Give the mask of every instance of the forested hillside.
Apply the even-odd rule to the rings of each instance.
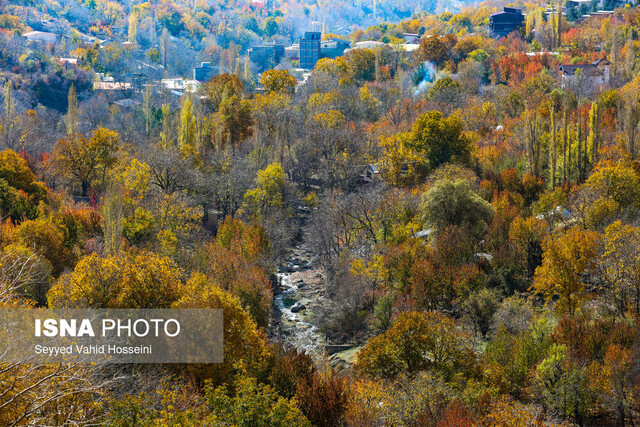
[[[487,25],[498,5],[484,3],[455,13],[421,14],[438,6],[429,2],[378,1],[376,24],[368,26],[372,2],[112,2],[92,0],[84,2],[4,2],[0,16],[0,76],[3,80],[0,125],[0,308],[219,308],[224,310],[224,363],[207,365],[57,364],[6,363],[0,354],[0,425],[213,426],[473,426],[636,425],[640,420],[640,65],[640,9],[627,4],[599,14],[561,4],[523,4],[524,25],[504,38],[495,37]],[[246,55],[248,48],[274,40],[290,46],[314,20],[325,24],[324,39],[343,38],[353,48],[334,58],[321,58],[309,73],[297,68],[296,59],[286,57],[273,69],[260,73]],[[200,83],[188,78],[200,61],[216,64],[217,74]],[[329,32],[349,25],[344,36]],[[408,32],[418,44],[402,43]],[[372,41],[373,50],[355,43]]]

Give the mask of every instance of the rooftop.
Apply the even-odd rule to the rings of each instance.
[[[577,70],[582,70],[585,74],[590,75],[596,75],[600,74],[603,70],[599,67],[607,66],[611,64],[607,59],[601,59],[592,63],[584,64],[562,64],[559,69],[563,74],[570,75],[575,75]]]

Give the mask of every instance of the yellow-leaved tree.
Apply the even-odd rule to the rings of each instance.
[[[471,338],[464,332],[458,328],[454,320],[448,316],[437,312],[403,312],[394,322],[391,328],[385,333],[369,340],[367,344],[358,355],[356,370],[371,377],[386,378],[394,378],[402,374],[410,375],[425,370],[435,370],[446,376],[450,376],[467,370],[475,364],[475,355],[471,346]]]
[[[53,308],[168,308],[181,297],[184,284],[181,281],[182,271],[167,257],[147,252],[123,253],[102,257],[94,253],[81,259],[74,270],[61,276],[48,293],[49,306]]]
[[[5,426],[32,425],[80,425],[99,424],[104,412],[102,395],[112,386],[110,379],[99,375],[100,365],[80,366],[72,364],[31,364],[29,355],[25,353],[24,360],[6,360],[4,354],[0,354],[0,425]],[[0,253],[0,309],[33,307],[31,303],[20,296],[40,274],[41,265],[36,254],[28,253],[16,255],[16,251],[10,249]],[[11,331],[5,328],[0,333],[0,340],[14,345],[21,337],[7,336]]]
[[[267,71],[262,74],[261,81],[266,93],[277,92],[293,93],[297,84],[297,80],[286,70],[277,70],[273,69]]]
[[[210,379],[213,385],[220,385],[230,380],[235,367],[241,366],[250,374],[255,374],[264,368],[268,355],[268,350],[265,337],[258,329],[256,324],[242,306],[238,298],[216,286],[205,275],[196,273],[186,282],[185,291],[180,299],[173,304],[172,308],[222,309],[224,317],[224,362],[219,364],[199,365],[191,365],[187,368],[190,373],[201,379]]]
[[[247,213],[259,216],[264,214],[272,209],[279,209],[283,207],[286,181],[285,171],[279,163],[273,163],[257,173],[257,188],[247,191],[244,197],[244,201]]]
[[[58,141],[52,153],[52,160],[55,171],[73,183],[80,186],[80,193],[81,197],[87,197],[93,181],[98,179],[103,185],[106,179],[108,170],[114,166],[117,160],[117,153],[120,147],[120,138],[117,132],[104,128],[100,128],[93,131],[93,135],[88,139],[79,134],[72,134]]]
[[[536,270],[532,289],[543,295],[548,304],[554,297],[558,298],[554,308],[559,313],[573,315],[587,296],[585,289],[584,276],[595,268],[597,249],[600,239],[599,233],[578,228],[571,228],[564,233],[548,236],[543,243],[544,254],[542,264]]]

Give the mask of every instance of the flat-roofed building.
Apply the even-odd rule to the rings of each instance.
[[[273,68],[280,63],[280,62],[285,55],[285,46],[280,44],[273,44],[275,45],[255,46],[249,49],[248,54],[251,62],[255,64],[260,72],[262,72]]]
[[[194,68],[193,75],[193,80],[200,82],[205,82],[209,80],[220,73],[220,69],[218,66],[214,66],[209,62],[202,62],[200,67]]]
[[[331,39],[321,42],[320,53],[321,58],[336,58],[343,55],[344,51],[350,47],[350,42],[344,40],[338,39]]]
[[[300,68],[307,70],[313,69],[315,65],[320,58],[321,42],[321,32],[306,32],[304,37],[300,41]]]

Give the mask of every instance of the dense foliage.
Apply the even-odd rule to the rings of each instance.
[[[192,425],[295,426],[636,425],[640,420],[640,139],[639,8],[629,6],[576,21],[578,11],[558,12],[558,5],[525,4],[526,20],[523,30],[497,40],[486,29],[494,4],[432,15],[413,12],[437,10],[435,2],[378,1],[368,2],[274,2],[70,1],[6,2],[0,6],[0,75],[5,82],[0,127],[0,307],[105,308],[223,308],[225,363],[210,365],[135,366],[6,364],[0,359],[0,425],[188,426]],[[262,41],[291,43],[315,20],[332,28],[370,20],[375,26],[351,32],[345,40],[384,42],[376,49],[354,49],[336,58],[323,58],[305,77],[289,59],[258,76],[256,65],[239,57]],[[275,301],[284,272],[300,268],[320,284],[303,318],[324,340],[350,349],[330,357],[323,344],[295,349],[281,330],[281,309]],[[162,90],[160,78],[190,75],[198,60],[219,66],[220,73],[193,91]],[[563,78],[558,65],[592,63],[604,58],[602,81],[586,72]],[[52,43],[29,42],[20,34],[53,25],[68,35]],[[90,83],[110,77],[134,79],[127,90],[110,92]],[[308,266],[292,265],[291,252],[302,247],[312,255]],[[422,36],[413,53],[400,47],[403,32]]]

